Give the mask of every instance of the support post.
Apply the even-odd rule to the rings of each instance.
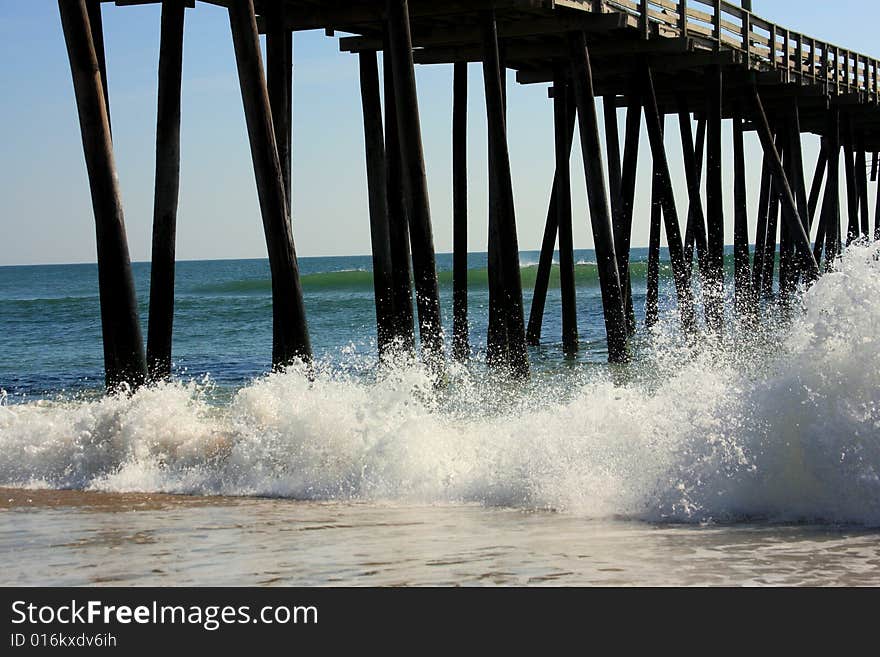
[[[401,168],[401,153],[398,135],[398,128],[395,85],[389,53],[390,43],[386,36],[383,58],[385,104],[386,200],[389,220],[393,283],[393,304],[395,316],[395,338],[402,351],[412,354],[415,349],[413,295],[408,211],[404,189]]]
[[[490,311],[499,313],[497,326],[505,328],[495,335],[507,334],[505,348],[494,352],[503,359],[501,363],[489,363],[503,366],[516,376],[526,377],[529,373],[528,353],[526,348],[519,255],[505,115],[505,107],[497,32],[494,11],[484,13],[482,28],[483,62],[489,136],[491,171],[495,192],[492,196],[489,218],[489,243],[496,245],[494,257],[490,246],[489,272],[490,294],[496,300]]]
[[[166,379],[171,375],[175,282],[175,254],[176,226],[179,196],[180,162],[181,89],[185,6],[182,0],[165,0],[162,5],[159,67],[155,181],[147,355],[150,378],[155,381]]]
[[[549,206],[542,241],[529,319],[526,336],[528,345],[536,346],[540,344],[546,299],[552,266],[552,261],[556,246],[558,231],[558,213],[556,207],[556,178],[554,178]]]
[[[569,50],[574,82],[574,89],[578,115],[592,227],[601,288],[610,362],[622,362],[628,360],[626,316],[618,269],[600,144],[590,61],[585,35],[580,32],[569,34]]]
[[[825,268],[827,272],[833,267],[833,263],[841,251],[840,237],[840,196],[839,189],[840,185],[839,176],[841,143],[840,134],[840,110],[838,105],[832,104],[828,111],[828,124],[826,137],[828,145],[828,166],[821,220],[823,225],[825,256]]]
[[[554,179],[542,243],[527,331],[527,344],[534,346],[540,344],[544,311],[558,232],[558,220],[556,182],[558,172]],[[576,116],[576,111],[572,103],[569,108],[568,119],[567,145],[570,159]],[[568,99],[573,102],[571,94]]]
[[[709,71],[707,115],[707,177],[706,186],[707,208],[707,274],[704,280],[704,299],[706,306],[707,325],[712,331],[719,333],[723,330],[724,312],[724,218],[722,160],[722,105],[723,83],[721,66],[712,66]]]
[[[780,194],[778,182],[774,175],[772,188],[767,227],[767,233],[761,279],[761,293],[764,299],[770,300],[773,296],[773,280],[776,262],[777,236],[779,232]]]
[[[703,245],[699,255],[700,273],[702,277],[707,277],[705,250],[705,220],[700,189],[702,161],[698,162],[694,148],[690,114],[684,97],[679,97],[679,123],[687,186],[689,199],[688,226],[686,230],[693,236],[698,236],[697,241],[702,241]],[[690,259],[685,255],[685,260],[688,267],[692,269],[693,255],[692,249]]]
[[[733,116],[734,176],[734,263],[735,305],[738,313],[745,314],[754,309],[754,297],[751,286],[747,198],[743,122],[740,108],[736,105]]]
[[[867,240],[871,234],[870,227],[870,215],[868,195],[868,176],[866,155],[863,135],[858,135],[855,142],[856,146],[856,162],[855,167],[858,186],[858,197],[859,203],[861,236]]]
[[[659,186],[663,217],[682,325],[688,331],[693,330],[695,322],[691,286],[692,265],[685,262],[678,217],[665,146],[661,118],[657,103],[653,80],[653,74],[649,66],[644,66],[645,93],[644,106],[648,134],[655,166],[655,178]]]
[[[800,219],[809,245],[809,202],[807,196],[804,172],[801,138],[800,110],[797,98],[792,98],[790,105],[788,125],[789,126],[788,149],[790,156],[789,180],[792,186]],[[793,256],[795,247],[791,244],[790,249],[792,256],[792,279],[790,283],[790,291],[793,291],[802,272],[803,260],[797,261]]]
[[[768,229],[771,201],[770,197],[774,188],[772,174],[770,170],[769,159],[765,154],[763,158],[761,184],[760,188],[756,231],[755,248],[752,272],[752,287],[757,302],[762,286],[762,281],[768,237]]]
[[[292,190],[291,167],[292,145],[292,73],[293,67],[292,32],[285,27],[285,15],[283,3],[267,3],[265,16],[267,28],[266,39],[266,58],[267,84],[276,142],[284,181],[285,196],[288,200],[288,212],[292,217]]]
[[[556,163],[556,203],[558,216],[560,280],[562,307],[562,336],[563,352],[568,356],[576,354],[578,350],[577,310],[572,220],[570,163],[570,149],[568,141],[568,116],[570,109],[569,96],[571,92],[564,66],[558,65],[554,81],[554,124]]]
[[[810,192],[808,200],[808,215],[807,220],[808,228],[811,229],[814,221],[816,211],[818,207],[819,198],[827,166],[827,139],[823,137],[821,141],[821,146],[814,173]]]
[[[646,279],[645,326],[649,329],[656,325],[659,320],[659,282],[660,252],[663,214],[662,205],[662,189],[657,161],[653,161],[652,167],[651,204],[648,256]],[[665,114],[660,114],[661,133],[664,132]]]
[[[87,10],[101,81],[104,97],[105,106],[112,139],[112,123],[109,98],[105,48],[103,29],[103,22],[101,6],[101,0],[87,0]]]
[[[779,154],[774,144],[772,135],[757,86],[753,81],[751,86],[752,98],[756,116],[755,124],[765,153],[769,155],[771,168],[782,193],[782,205],[790,211],[783,216],[791,216],[795,225],[789,226],[794,242],[796,250],[803,261],[803,268],[807,282],[811,282],[818,278],[818,266],[813,256],[809,240],[804,229],[804,225],[800,218]]]
[[[368,190],[374,287],[377,325],[377,344],[380,356],[386,355],[394,342],[395,332],[393,271],[386,191],[385,151],[381,102],[379,86],[377,55],[375,51],[361,51],[359,55],[360,80],[364,126],[366,163]]]
[[[694,208],[689,207],[685,236],[685,261],[692,267],[695,245],[697,253],[699,268],[702,278],[707,275],[707,266],[708,262],[706,229],[705,222],[705,215],[702,211],[702,200],[700,206],[700,214],[704,217],[704,221],[697,221],[697,215]],[[697,125],[696,142],[694,146],[697,177],[698,186],[702,184],[702,174],[706,135],[706,120],[703,118],[698,121]]]
[[[859,214],[859,200],[858,179],[856,175],[854,158],[855,158],[851,118],[848,112],[843,116],[843,147],[845,160],[844,167],[846,182],[848,219],[847,238],[846,245],[859,238],[860,229]]]
[[[310,360],[312,354],[296,254],[284,185],[284,178],[275,138],[275,132],[262,61],[253,0],[231,0],[228,10],[258,192],[272,275],[274,336],[273,343],[273,366],[282,368],[297,359]]]
[[[420,122],[407,0],[387,0],[387,23],[394,84],[404,189],[407,199],[411,248],[423,359],[438,366],[443,357],[444,348],[433,236]]]
[[[620,202],[618,207],[619,215],[615,222],[615,233],[614,238],[620,279],[625,300],[628,332],[632,335],[636,329],[630,269],[630,258],[634,200],[641,126],[641,97],[635,90],[629,95],[625,133],[624,154],[621,181]]]
[[[107,107],[85,0],[59,0],[59,10],[69,58],[95,217],[99,284],[106,381],[108,388],[116,388],[125,383],[136,386],[144,380],[147,370],[138,315],[138,309],[125,229],[123,209],[114,160]]]
[[[454,66],[453,141],[453,358],[460,362],[468,359],[470,353],[468,315],[468,201],[467,178],[467,127],[468,67],[467,62],[456,62]]]

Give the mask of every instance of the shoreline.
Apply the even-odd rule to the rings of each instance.
[[[42,489],[33,489],[0,487],[0,511],[19,511],[27,509],[49,509],[72,508],[109,512],[122,512],[153,511],[171,508],[212,507],[223,507],[236,506],[256,498],[248,497],[214,496],[203,496],[163,493],[120,493],[96,491]]]

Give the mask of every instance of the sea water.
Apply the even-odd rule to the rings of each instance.
[[[405,357],[377,366],[370,258],[305,258],[300,265],[317,365],[270,374],[271,310],[267,262],[257,261],[179,263],[175,323],[175,381],[124,395],[103,397],[100,328],[94,265],[0,268],[0,330],[3,337],[0,420],[0,548],[8,558],[2,582],[37,584],[133,583],[138,584],[880,584],[880,336],[880,245],[851,247],[832,272],[798,294],[785,312],[768,307],[760,330],[730,317],[724,335],[689,340],[681,334],[667,265],[662,266],[662,321],[634,338],[634,363],[611,369],[606,363],[600,291],[592,252],[576,253],[581,353],[575,360],[561,357],[558,271],[551,281],[543,346],[532,351],[533,377],[528,383],[513,383],[482,368],[487,308],[485,254],[469,257],[472,364],[451,365],[440,388],[429,373]],[[447,329],[450,319],[451,258],[438,257]],[[635,307],[644,306],[644,252],[637,252],[633,280]],[[523,281],[528,309],[538,253],[523,253]],[[141,309],[147,311],[149,266],[135,265]]]

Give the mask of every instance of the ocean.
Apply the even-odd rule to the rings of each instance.
[[[271,306],[268,262],[260,260],[178,263],[173,381],[131,394],[105,397],[95,265],[0,267],[0,550],[9,566],[0,573],[0,584],[321,585],[639,585],[880,585],[880,337],[880,244],[852,246],[831,273],[798,294],[786,312],[767,306],[763,328],[743,325],[730,315],[724,335],[690,339],[680,333],[668,262],[661,269],[661,322],[634,337],[632,365],[608,366],[594,253],[576,252],[581,351],[575,359],[562,357],[558,269],[550,282],[542,346],[530,350],[534,376],[523,384],[488,373],[483,366],[488,301],[485,254],[469,255],[472,363],[450,366],[442,387],[415,362],[377,363],[370,257],[302,258],[301,273],[316,362],[313,374],[299,367],[271,374]],[[451,335],[451,255],[437,256],[445,325]],[[634,251],[633,300],[641,324],[645,297],[645,250]],[[538,253],[521,253],[526,310],[530,305]],[[145,330],[150,265],[133,265]]]

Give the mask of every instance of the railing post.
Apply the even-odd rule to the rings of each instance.
[[[778,37],[776,24],[771,26],[770,33],[770,58],[772,67],[775,69],[777,65],[777,37]]]
[[[840,79],[841,75],[840,64],[840,48],[835,46],[833,50],[834,76],[833,74],[835,92],[836,96],[840,94]]]
[[[783,31],[783,41],[782,52],[785,74],[786,83],[791,83],[791,59],[789,51],[790,31],[787,29]]]
[[[721,26],[722,4],[722,0],[714,0],[714,7],[713,30],[713,36],[716,41],[716,50],[721,50]]]
[[[816,78],[815,70],[816,50],[816,43],[815,39],[811,38],[809,40],[809,52],[808,69],[810,78],[815,82]]]
[[[678,9],[679,18],[678,23],[682,38],[687,38],[688,32],[687,26],[688,20],[688,8],[687,0],[679,0]]]
[[[650,39],[650,28],[649,5],[649,0],[640,0],[640,28],[644,39]]]
[[[750,36],[751,32],[751,13],[744,9],[742,13],[742,32],[743,46],[746,56],[746,62],[747,66],[751,67],[751,40]]]
[[[851,79],[850,56],[850,51],[846,50],[844,53],[844,64],[845,86],[848,94],[851,89]]]
[[[877,70],[880,69],[880,64],[876,59],[873,63],[874,67],[873,78],[874,82],[873,84],[875,97],[875,101],[880,102],[880,72]]]

